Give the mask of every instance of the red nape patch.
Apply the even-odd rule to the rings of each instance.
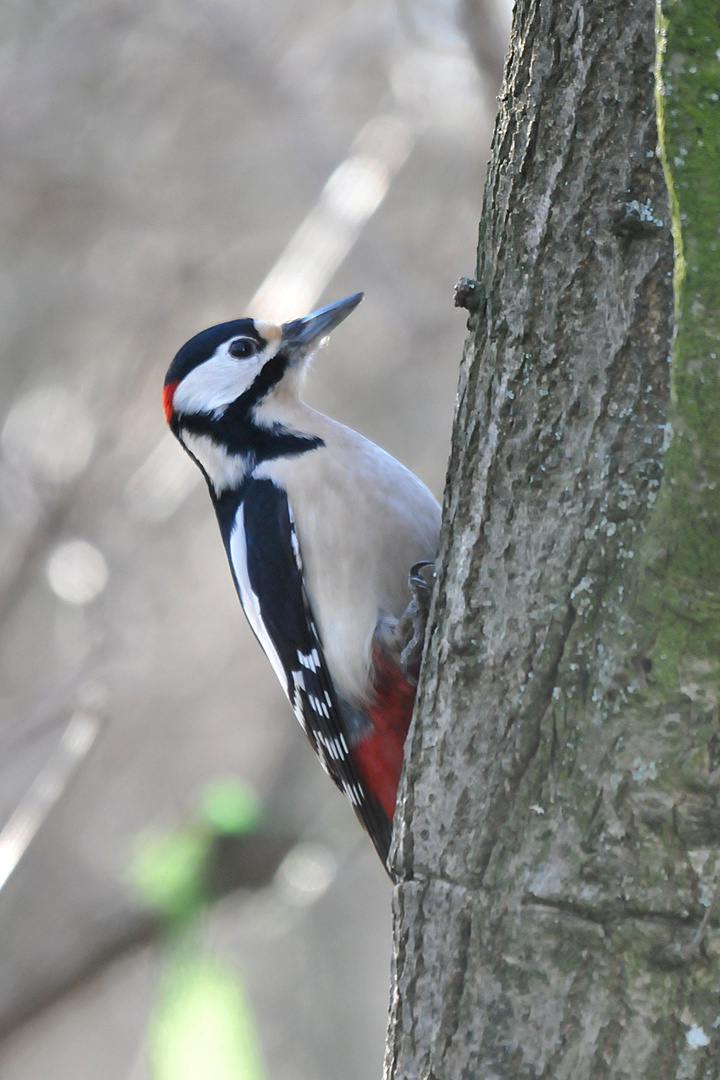
[[[163,402],[165,414],[168,423],[170,423],[174,415],[173,400],[174,394],[178,384],[177,380],[165,385],[163,389]]]
[[[368,710],[374,730],[355,747],[355,757],[360,775],[366,787],[379,801],[388,818],[392,823],[403,759],[404,745],[411,719],[416,690],[404,677],[399,667],[397,657],[375,648],[373,654],[375,699]]]

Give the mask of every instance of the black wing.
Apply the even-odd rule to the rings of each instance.
[[[367,790],[358,773],[353,756],[350,737],[326,663],[321,641],[304,587],[299,543],[286,493],[268,480],[252,479],[244,488],[243,496],[232,519],[217,511],[237,588],[246,616],[282,683],[295,712],[324,769],[350,801],[356,814],[371,838],[383,862],[387,860],[392,826],[380,804]]]

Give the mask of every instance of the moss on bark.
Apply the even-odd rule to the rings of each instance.
[[[672,198],[673,230],[677,255],[675,276],[676,326],[672,364],[672,390],[663,489],[645,546],[644,559],[647,573],[640,599],[647,609],[658,614],[659,627],[654,657],[663,686],[672,687],[689,658],[697,681],[717,698],[720,644],[720,9],[714,0],[667,0],[658,10],[659,61],[658,66],[658,101],[664,165]]]

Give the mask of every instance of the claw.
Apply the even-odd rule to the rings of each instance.
[[[435,577],[435,562],[425,561],[414,564],[410,570],[409,585],[412,595],[409,605],[397,624],[395,631],[395,636],[400,655],[400,667],[405,678],[412,683],[417,683]]]

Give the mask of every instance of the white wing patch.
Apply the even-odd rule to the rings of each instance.
[[[287,676],[280,658],[262,620],[259,598],[252,590],[247,567],[247,550],[244,519],[244,509],[241,501],[236,515],[229,541],[230,560],[244,612],[259,642],[270,662],[281,685],[289,698]],[[297,713],[296,702],[291,700],[293,707]]]

